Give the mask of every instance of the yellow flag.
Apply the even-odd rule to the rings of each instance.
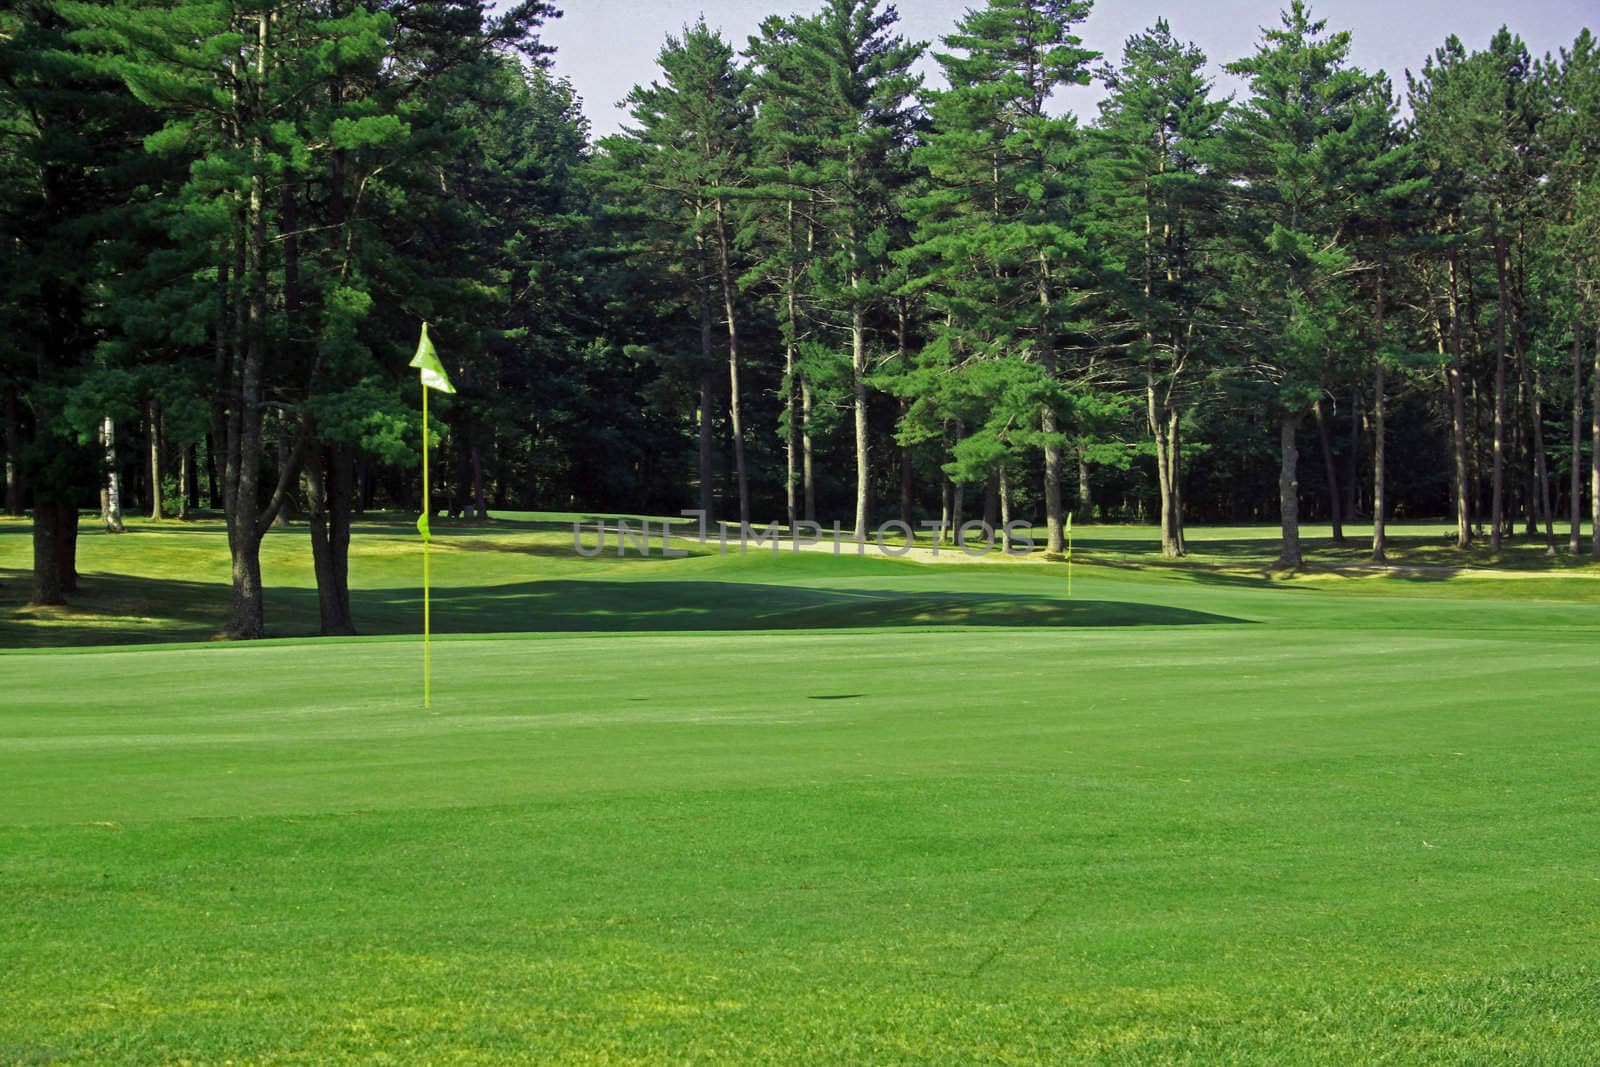
[[[408,366],[420,369],[421,382],[424,387],[453,395],[456,391],[440,361],[428,334],[427,324],[424,322],[416,354]]]

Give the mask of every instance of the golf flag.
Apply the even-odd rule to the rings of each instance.
[[[418,347],[415,355],[409,365],[420,370],[421,383],[425,390],[430,389],[453,395],[456,391],[439,359],[429,336],[427,324],[423,323]]]
[[[419,369],[422,389],[422,513],[417,522],[417,528],[424,544],[423,565],[424,609],[424,694],[425,708],[431,708],[431,617],[430,560],[431,532],[429,522],[431,514],[429,467],[428,393],[431,389],[452,395],[456,391],[438,358],[424,321],[416,353],[409,366]]]

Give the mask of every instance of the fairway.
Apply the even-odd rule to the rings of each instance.
[[[1113,553],[1077,568],[1070,602],[1062,564],[931,566],[826,555],[579,561],[556,526],[528,519],[443,551],[433,712],[420,709],[420,648],[412,636],[110,649],[91,639],[136,640],[137,623],[120,616],[4,617],[7,635],[49,631],[86,647],[0,655],[0,1061],[34,1063],[574,1062],[579,1063],[1590,1063],[1600,1042],[1600,787],[1593,675],[1600,620],[1590,571],[1517,578],[1266,577],[1236,550],[1185,568],[1138,567]],[[359,535],[352,554],[358,618],[398,628],[412,611],[398,524]],[[139,575],[181,569],[182,552],[216,534],[166,525],[119,541],[124,578],[97,577],[91,560],[109,538],[85,536],[85,606]],[[303,572],[272,600],[292,630]],[[494,579],[464,589],[469,566]]]
[[[1063,0],[582,3],[26,0],[0,3],[0,1067],[556,1067],[1600,1067],[1600,40],[1574,0],[1440,6],[1238,0],[1224,13]]]

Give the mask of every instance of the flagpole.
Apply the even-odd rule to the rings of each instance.
[[[423,322],[416,354],[409,365],[419,369],[419,378],[422,391],[422,513],[417,522],[417,528],[424,545],[423,568],[424,616],[424,708],[431,708],[431,490],[429,470],[429,437],[428,394],[431,389],[451,394],[456,392],[429,338],[427,324]]]
[[[424,682],[425,708],[431,708],[431,623],[430,568],[431,538],[424,536]],[[422,450],[423,512],[425,525],[431,516],[429,485],[428,396],[429,388],[424,384],[422,388]]]

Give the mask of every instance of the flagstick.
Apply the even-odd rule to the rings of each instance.
[[[424,682],[425,708],[431,708],[431,624],[430,569],[431,537],[424,537]],[[422,450],[423,512],[425,521],[431,517],[431,509],[429,492],[428,389],[424,384],[422,390]]]
[[[1072,556],[1072,528],[1071,521],[1069,516],[1067,527],[1068,551],[1067,555],[1068,571],[1068,590],[1069,600],[1072,596],[1072,575],[1073,571]]]
[[[419,369],[419,378],[422,391],[422,469],[423,487],[422,496],[423,514],[418,518],[417,527],[424,544],[423,575],[424,595],[424,706],[431,709],[431,530],[431,489],[429,471],[429,444],[428,393],[432,388],[448,394],[455,392],[429,338],[427,325],[424,321],[416,353],[409,366]]]

